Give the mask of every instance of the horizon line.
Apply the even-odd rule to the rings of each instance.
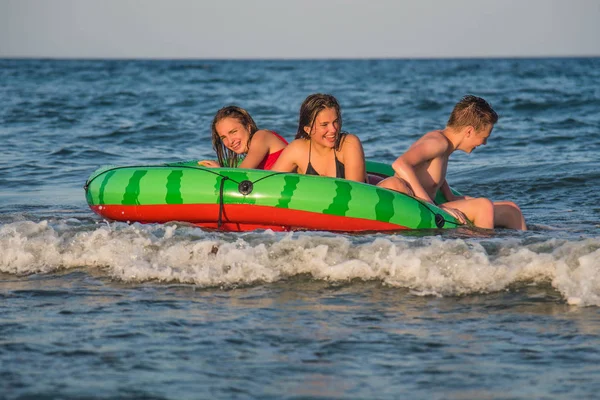
[[[333,61],[386,60],[421,60],[425,61],[434,60],[472,60],[503,59],[507,60],[516,59],[573,59],[600,58],[600,54],[595,55],[537,55],[527,56],[523,55],[501,56],[457,56],[447,57],[443,56],[435,57],[428,56],[396,57],[255,57],[158,57],[115,57],[87,56],[83,57],[75,56],[6,56],[0,55],[0,60],[44,60],[67,61],[99,61],[103,60],[110,61]]]

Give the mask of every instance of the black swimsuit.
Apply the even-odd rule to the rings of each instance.
[[[340,161],[337,158],[335,150],[334,149],[334,154],[336,169],[336,178],[340,178],[345,179],[345,165]],[[320,176],[320,175],[313,167],[310,161],[311,156],[312,144],[312,142],[309,146],[309,161],[306,170],[305,174],[308,175],[315,175]]]

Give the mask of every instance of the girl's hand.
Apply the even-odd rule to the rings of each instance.
[[[210,160],[201,160],[203,161],[198,161],[198,165],[205,167],[212,168],[219,168],[220,166],[216,161]]]

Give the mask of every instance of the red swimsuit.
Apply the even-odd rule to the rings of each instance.
[[[261,162],[256,168],[259,169],[270,170],[273,166],[281,154],[283,150],[284,149],[282,149],[278,151],[270,154],[267,154],[265,157]],[[272,132],[275,136],[287,145],[288,143],[284,138],[275,132]]]

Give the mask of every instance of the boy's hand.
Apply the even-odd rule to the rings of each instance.
[[[220,166],[216,161],[210,160],[201,160],[203,161],[198,161],[198,165],[210,168],[219,168]]]
[[[468,221],[468,219],[465,214],[461,211],[457,209],[449,207],[442,205],[438,206],[453,216],[462,224],[466,224]]]

